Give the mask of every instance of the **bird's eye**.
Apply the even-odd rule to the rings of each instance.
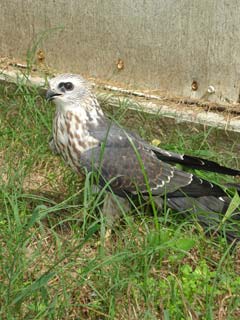
[[[69,91],[73,90],[74,87],[72,83],[71,82],[68,82],[64,83],[64,88]]]
[[[64,83],[62,82],[61,81],[58,85],[58,87],[60,90],[63,86],[64,88]]]

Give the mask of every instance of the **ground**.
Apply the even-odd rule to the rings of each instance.
[[[224,239],[207,237],[199,225],[183,215],[174,213],[165,208],[161,215],[153,216],[147,209],[133,208],[112,231],[110,237],[106,237],[107,228],[101,213],[102,194],[91,193],[91,176],[78,177],[67,168],[60,158],[52,154],[47,146],[51,133],[51,124],[54,107],[46,102],[35,89],[29,89],[19,83],[16,88],[0,86],[0,184],[0,232],[0,293],[0,319],[185,319],[240,319],[240,298],[239,294],[240,278],[240,249],[233,250]],[[123,124],[136,130],[142,136],[150,141],[160,142],[161,146],[177,151],[186,151],[192,154],[203,156],[229,166],[240,167],[237,152],[239,147],[236,138],[208,128],[182,128],[161,122],[159,118],[141,113],[127,112],[123,101],[119,109],[104,108]],[[221,182],[234,180],[211,174],[205,175],[211,180]]]

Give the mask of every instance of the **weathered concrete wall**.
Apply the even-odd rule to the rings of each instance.
[[[209,85],[213,85],[219,98],[228,98],[235,101],[239,100],[240,76],[240,0],[154,0],[150,1],[138,0],[92,0],[0,0],[0,55],[18,58],[24,58],[29,47],[47,30],[48,36],[38,45],[45,50],[48,64],[60,71],[69,71],[113,81],[120,82],[137,87],[145,87],[162,90],[166,90],[174,94],[196,97],[200,97],[205,94]],[[120,57],[124,62],[124,69],[119,72],[116,66],[116,62]],[[193,92],[191,86],[193,80],[198,81],[198,90]],[[56,27],[64,27],[54,31],[49,30]]]

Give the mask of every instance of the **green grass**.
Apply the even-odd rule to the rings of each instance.
[[[59,157],[52,155],[48,147],[54,107],[46,103],[35,89],[30,89],[19,83],[17,88],[0,86],[0,232],[0,319],[172,319],[239,319],[240,255],[239,250],[232,253],[224,238],[209,238],[205,236],[200,226],[181,215],[172,213],[166,208],[157,220],[146,210],[135,208],[132,213],[125,214],[121,222],[114,229],[110,236],[106,238],[107,227],[101,213],[102,197],[91,192],[91,176],[78,177],[68,169]],[[229,166],[239,167],[236,138],[225,137],[217,131],[197,128],[191,129],[161,123],[159,117],[127,111],[125,102],[118,110],[105,107],[123,124],[138,131],[143,137],[151,141],[155,138],[159,139],[163,147],[178,151],[186,151],[190,154],[200,155],[218,161]],[[205,175],[213,181],[221,182],[233,180],[212,174]]]

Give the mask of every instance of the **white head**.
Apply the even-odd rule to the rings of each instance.
[[[46,95],[47,100],[53,100],[57,107],[63,110],[66,109],[73,108],[81,106],[84,107],[83,105],[87,102],[89,103],[89,98],[93,98],[93,97],[89,83],[82,78],[81,76],[73,74],[63,74],[53,78],[49,82],[49,89]]]

